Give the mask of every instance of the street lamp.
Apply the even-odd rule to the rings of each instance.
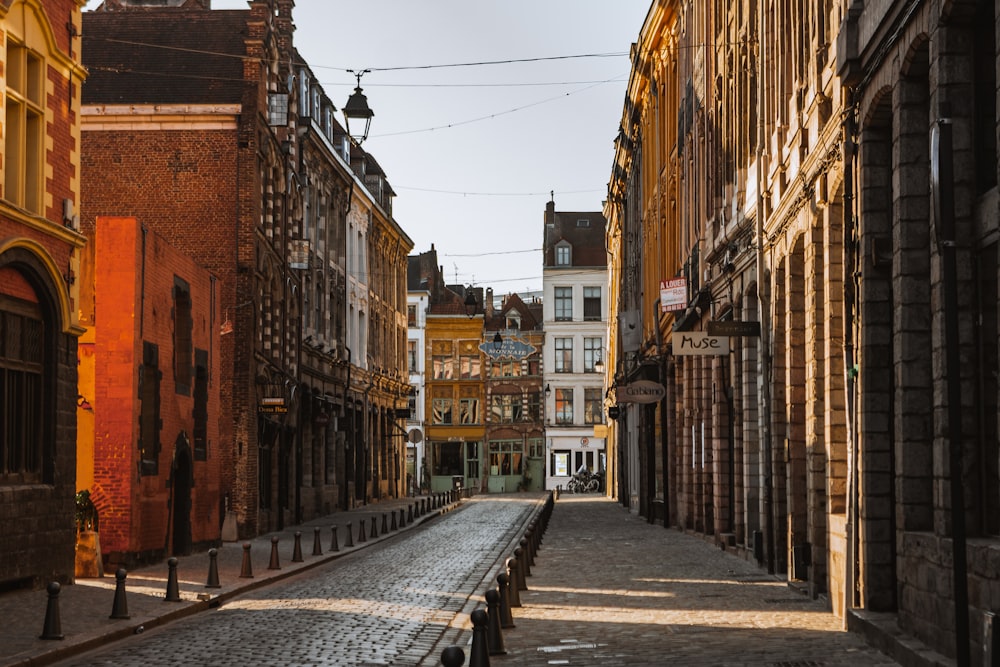
[[[478,308],[478,303],[471,285],[467,288],[464,303],[466,313],[470,319],[476,315]]]
[[[544,393],[546,397],[549,397],[551,393],[551,387],[548,383],[544,389]]]
[[[605,370],[605,366],[603,361],[599,356],[594,363],[594,369],[595,373],[599,374],[603,374]]]
[[[360,84],[360,78],[371,70],[366,69],[359,72],[348,70],[349,73],[355,74],[358,84],[343,108],[347,132],[359,146],[367,138],[371,121],[374,113],[368,105],[366,97],[363,93]],[[354,119],[354,128],[352,131],[352,119]]]
[[[503,342],[502,336],[498,330],[493,337],[493,345],[494,351],[498,351],[501,349]]]

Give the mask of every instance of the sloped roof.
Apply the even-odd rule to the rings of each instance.
[[[82,14],[83,24],[82,60],[90,73],[82,88],[83,104],[231,104],[241,102],[243,86],[243,60],[249,10],[207,10],[167,8],[111,12],[86,12]]]
[[[553,212],[551,216],[546,216],[546,227],[544,237],[544,267],[556,267],[554,247],[563,239],[572,246],[571,266],[582,267],[607,267],[606,240],[605,236],[606,220],[601,212]],[[584,225],[578,224],[582,221],[587,221]]]

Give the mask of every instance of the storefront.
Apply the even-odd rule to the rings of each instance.
[[[481,481],[481,441],[467,441],[463,438],[454,438],[447,441],[429,442],[427,448],[428,461],[425,469],[429,474],[429,486],[432,493],[451,490],[459,487],[479,489]]]
[[[592,473],[605,472],[607,463],[604,438],[567,436],[549,436],[547,446],[545,490],[552,490],[558,487],[565,489],[571,476],[582,467]]]

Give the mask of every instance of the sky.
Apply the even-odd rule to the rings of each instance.
[[[630,68],[629,49],[638,37],[652,0],[366,0],[350,3],[339,0],[297,0],[293,15],[296,46],[330,98],[341,109],[356,84],[354,72],[366,70],[360,82],[374,115],[365,149],[377,160],[395,193],[393,218],[414,242],[414,254],[435,248],[447,283],[492,288],[497,295],[541,290],[543,219],[546,203],[553,198],[557,212],[602,211],[613,164],[613,142],[618,130]],[[212,9],[247,9],[247,0],[212,0]],[[97,8],[101,0],[90,0],[85,9]]]

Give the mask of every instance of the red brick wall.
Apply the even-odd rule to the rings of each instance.
[[[116,559],[142,558],[144,554],[157,554],[169,547],[170,493],[168,486],[178,433],[184,432],[193,446],[193,392],[177,394],[173,371],[174,289],[175,275],[188,283],[192,300],[193,348],[209,351],[210,371],[207,461],[193,461],[194,478],[191,515],[193,543],[217,541],[220,527],[219,385],[219,309],[212,310],[220,285],[213,283],[210,273],[152,231],[143,234],[140,222],[130,217],[99,217],[94,231],[95,265],[96,376],[95,381],[95,485],[101,511],[101,546]],[[140,409],[138,378],[144,341],[158,345],[160,372],[160,447],[158,474],[139,476],[138,428]]]

